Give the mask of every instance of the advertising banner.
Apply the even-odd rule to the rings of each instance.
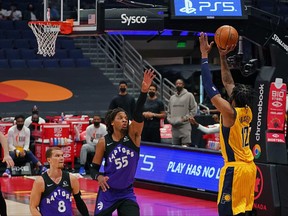
[[[139,8],[135,9],[127,8],[114,8],[112,9],[105,9],[105,30],[163,30],[164,28],[164,24],[163,9],[147,8]]]

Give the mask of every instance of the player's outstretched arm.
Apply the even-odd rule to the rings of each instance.
[[[236,45],[231,45],[233,46],[227,46],[225,50],[224,50],[219,47],[218,48],[219,53],[220,57],[221,69],[221,74],[222,82],[226,90],[229,97],[231,96],[233,89],[235,86],[235,84],[233,78],[231,74],[231,72],[228,66],[227,59],[227,54],[235,49]]]
[[[143,107],[145,103],[147,97],[147,93],[152,82],[156,75],[155,75],[153,70],[151,69],[146,69],[144,72],[140,95],[139,95],[133,115],[133,120],[130,126],[129,127],[129,135],[136,146],[140,146],[141,136],[142,131],[143,127],[144,122],[143,124],[144,119],[142,114],[143,112]]]
[[[40,176],[39,178],[38,176],[34,182],[31,192],[30,201],[30,211],[32,216],[41,216],[41,215],[38,209],[40,203],[41,195],[44,191],[44,187],[45,187],[43,178]]]
[[[69,174],[70,178],[71,186],[72,186],[73,194],[76,204],[78,210],[81,214],[83,216],[89,216],[89,212],[87,207],[84,201],[82,200],[81,195],[78,178],[73,175],[74,174]]]
[[[212,78],[208,62],[208,54],[211,48],[211,42],[209,45],[208,41],[207,34],[201,32],[199,37],[201,56],[202,57],[201,64],[201,72],[203,83],[204,88],[212,103],[222,114],[223,118],[223,125],[227,127],[230,127],[234,122],[234,110],[231,106],[229,102],[222,98],[221,95],[216,87],[212,81]]]

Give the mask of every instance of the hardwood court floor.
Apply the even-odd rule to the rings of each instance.
[[[144,189],[136,188],[135,191],[139,205],[140,205],[141,216],[217,216],[217,207],[215,202],[192,198],[183,196],[160,192]],[[29,202],[31,188],[34,180],[31,178],[18,177],[6,178],[1,177],[0,179],[2,187],[2,191],[7,201],[8,216],[26,216],[30,215],[28,204]],[[87,206],[91,215],[93,215],[98,186],[97,182],[86,178],[79,179],[83,199]],[[74,215],[80,215],[77,210],[73,199]],[[115,211],[112,216],[117,215]]]

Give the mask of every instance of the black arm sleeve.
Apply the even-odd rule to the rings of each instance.
[[[101,166],[100,165],[95,163],[91,163],[90,166],[90,175],[93,180],[97,180],[97,178],[100,174],[101,175],[103,174],[99,172]]]
[[[75,200],[78,211],[80,212],[82,216],[89,216],[89,212],[87,207],[85,203],[82,199],[81,197],[81,193],[80,190],[78,194],[75,194],[73,195]]]
[[[142,113],[143,111],[143,107],[146,101],[147,95],[147,93],[145,93],[141,92],[136,103],[136,105],[133,115],[133,120],[139,123],[143,122],[144,120]]]

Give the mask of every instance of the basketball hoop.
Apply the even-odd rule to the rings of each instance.
[[[73,28],[73,23],[69,22],[49,21],[31,21],[27,24],[32,30],[37,40],[38,47],[38,51],[37,54],[39,54],[45,57],[47,56],[52,57],[55,53],[55,46],[57,38],[57,37],[60,31],[61,34],[69,34],[72,32]]]

